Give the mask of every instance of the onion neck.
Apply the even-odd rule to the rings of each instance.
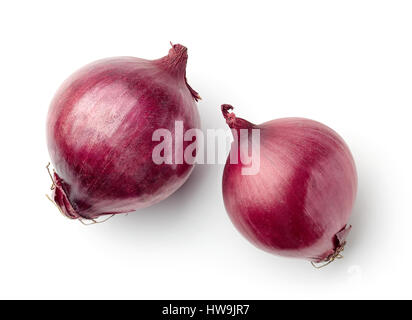
[[[197,101],[201,99],[198,93],[187,83],[186,74],[186,68],[188,56],[186,47],[182,45],[178,44],[172,44],[171,42],[172,47],[169,51],[168,55],[155,61],[160,67],[172,76],[180,80],[184,81],[194,100]]]
[[[177,78],[184,79],[186,74],[186,68],[188,56],[187,53],[187,48],[179,44],[172,45],[172,47],[169,51],[168,55],[155,61],[160,65],[160,67],[166,71],[171,75]]]
[[[236,117],[234,113],[228,111],[233,110],[233,106],[232,106],[228,104],[224,104],[221,106],[221,110],[223,115],[226,120],[226,122],[231,129],[237,129],[235,130],[244,129],[251,129],[256,128],[258,127],[254,124],[244,119]]]

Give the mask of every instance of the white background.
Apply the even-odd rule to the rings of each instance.
[[[1,102],[0,133],[1,141],[0,298],[95,298],[184,299],[366,298],[412,298],[411,200],[412,126],[412,2],[405,1],[77,1],[9,1],[0,3],[0,90]],[[188,80],[204,99],[198,104],[203,128],[226,128],[218,106],[223,103],[232,103],[238,115],[257,123],[284,116],[303,116],[323,122],[341,134],[353,151],[359,174],[359,191],[351,222],[353,227],[343,260],[317,271],[306,261],[276,257],[254,248],[234,228],[226,215],[221,194],[222,165],[199,165],[188,181],[177,193],[158,205],[126,216],[118,216],[103,224],[87,227],[64,218],[45,197],[51,185],[44,166],[49,160],[45,138],[45,120],[49,103],[55,91],[64,79],[82,65],[103,57],[129,55],[152,59],[164,56],[170,48],[169,41],[183,44],[189,48]]]

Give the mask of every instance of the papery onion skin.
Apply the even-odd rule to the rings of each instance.
[[[131,57],[119,57],[100,60],[85,66],[67,79],[56,93],[49,110],[47,122],[47,135],[48,147],[52,163],[55,169],[52,198],[63,214],[70,218],[94,219],[102,215],[123,213],[149,206],[166,198],[179,188],[186,181],[194,166],[190,164],[155,164],[152,159],[152,150],[160,141],[152,141],[152,135],[155,130],[161,128],[170,130],[174,141],[175,121],[183,121],[183,129],[200,128],[200,120],[195,101],[201,97],[186,83],[187,48],[177,44],[172,46],[167,56],[157,60],[147,60]],[[185,147],[192,142],[183,142]]]
[[[333,130],[319,122],[302,118],[286,118],[269,121],[259,125],[255,125],[228,112],[233,108],[229,105],[222,105],[222,111],[231,130],[248,129],[260,129],[260,169],[257,175],[241,175],[242,163],[232,165],[228,156],[224,171],[222,188],[225,207],[234,225],[254,245],[266,251],[283,256],[301,258],[315,262],[328,261],[333,258],[345,244],[346,237],[351,227],[347,225],[355,200],[357,188],[357,175],[354,161],[350,151],[343,139]]]

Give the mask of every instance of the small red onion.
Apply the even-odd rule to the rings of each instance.
[[[259,125],[255,125],[230,113],[232,106],[222,104],[222,111],[228,125],[239,136],[240,129],[260,129],[260,171],[255,175],[242,175],[243,163],[231,163],[228,156],[223,175],[223,196],[226,209],[236,228],[251,242],[259,248],[278,255],[308,259],[313,262],[330,262],[339,256],[344,247],[346,237],[351,227],[347,225],[355,199],[357,187],[357,176],[354,161],[348,147],[335,131],[320,123],[312,120],[300,118],[288,118],[273,120]],[[250,133],[246,139],[251,139]]]
[[[188,163],[176,164],[155,164],[152,159],[152,151],[159,141],[152,141],[152,134],[157,129],[168,129],[174,135],[175,121],[182,121],[184,130],[200,127],[200,121],[195,102],[199,99],[198,94],[187,84],[186,75],[187,49],[181,45],[173,45],[166,57],[153,61],[130,57],[119,57],[100,60],[84,67],[67,79],[59,89],[50,106],[47,122],[48,149],[55,169],[52,198],[61,211],[69,218],[93,219],[103,215],[123,213],[149,206],[166,198],[179,188],[190,175],[193,165]],[[184,140],[184,148],[193,142]]]

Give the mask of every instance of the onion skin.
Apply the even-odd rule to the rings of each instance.
[[[327,126],[312,120],[300,118],[288,118],[273,120],[259,125],[255,125],[228,112],[233,108],[229,105],[222,105],[222,111],[229,126],[234,130],[255,128],[260,130],[260,169],[257,175],[241,175],[242,163],[232,165],[228,156],[224,171],[222,188],[225,207],[233,224],[255,246],[271,253],[283,256],[307,259],[313,262],[332,261],[344,246],[346,237],[351,227],[347,225],[356,196],[357,186],[357,177],[354,160],[347,145],[339,135]]]
[[[170,130],[174,139],[174,128],[176,119],[182,121],[184,130],[200,127],[200,120],[195,101],[201,97],[187,84],[186,75],[187,49],[180,45],[173,45],[166,57],[156,60],[147,60],[131,57],[117,57],[97,61],[82,68],[66,80],[55,95],[50,107],[47,120],[47,140],[51,161],[55,169],[52,198],[63,214],[70,218],[93,219],[103,215],[130,212],[140,208],[147,207],[166,198],[179,188],[189,176],[193,168],[192,164],[155,164],[152,159],[152,150],[160,141],[152,141],[152,134],[158,127]],[[192,142],[183,142],[185,147]]]

